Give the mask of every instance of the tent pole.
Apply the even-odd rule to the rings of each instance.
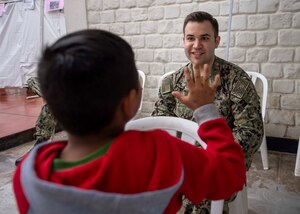
[[[44,0],[40,0],[40,45],[41,51],[42,51],[44,44]]]
[[[228,0],[229,7],[228,12],[229,15],[228,20],[227,38],[225,39],[227,39],[226,46],[225,58],[228,62],[229,57],[229,53],[230,41],[231,30],[232,18],[233,4],[233,0]]]

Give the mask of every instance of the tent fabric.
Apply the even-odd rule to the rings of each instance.
[[[23,2],[9,3],[5,5],[5,10],[0,20],[0,88],[7,87],[23,87],[29,77],[36,76],[37,64],[43,47],[52,43],[58,38],[66,33],[65,20],[64,13],[61,11],[45,12],[45,8],[41,12],[41,0],[36,0],[34,9],[32,10],[25,9],[25,6]]]

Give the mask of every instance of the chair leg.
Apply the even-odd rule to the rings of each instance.
[[[229,203],[229,214],[248,214],[248,203],[247,190],[247,186],[245,185],[243,189],[244,190],[239,191],[235,200]]]
[[[212,201],[211,204],[211,209],[210,213],[213,214],[222,214],[223,210],[224,202],[224,200],[214,200],[216,201]]]
[[[268,159],[267,146],[266,141],[266,137],[264,134],[263,138],[262,145],[261,143],[260,149],[262,161],[263,167],[264,170],[268,170],[269,168]]]
[[[299,139],[297,153],[296,158],[295,169],[295,173],[294,171],[295,175],[296,176],[300,176],[300,136]]]

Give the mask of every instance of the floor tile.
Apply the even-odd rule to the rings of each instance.
[[[12,115],[0,113],[0,138],[3,137],[27,130],[33,128],[35,125],[37,117],[29,116],[16,115]]]
[[[0,88],[0,138],[2,138],[34,128],[37,118],[44,103],[42,98],[26,99],[26,97],[33,94],[28,92],[27,88],[21,88],[14,87],[10,88]]]
[[[298,188],[299,182],[300,177],[295,177],[293,174],[293,163],[295,160],[295,154],[283,154],[279,152],[268,152],[269,158],[270,169],[266,170],[262,169],[261,159],[259,151],[256,155],[255,153],[254,161],[249,172],[247,173],[248,189],[248,200],[249,214],[296,214],[300,214],[300,193],[297,188]],[[286,163],[290,165],[290,167],[285,167]],[[287,178],[282,174],[286,174],[289,178]],[[282,182],[283,178],[286,181]]]
[[[41,108],[42,104],[43,106],[43,102],[42,98],[36,98],[25,102],[21,104],[8,107],[1,110],[0,109],[0,113],[5,114],[11,114],[29,116],[33,116],[37,117],[39,115]]]
[[[295,164],[296,154],[291,154],[281,153],[280,156],[278,179],[278,184],[281,184],[287,187],[287,191],[291,191],[293,192],[300,193],[300,177],[295,176],[294,174]]]

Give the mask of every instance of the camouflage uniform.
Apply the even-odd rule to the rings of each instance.
[[[245,157],[245,162],[247,170],[249,169],[252,162],[253,156],[260,146],[262,141],[263,133],[263,123],[261,115],[260,99],[250,78],[240,67],[217,57],[216,56],[210,76],[210,81],[213,81],[216,74],[220,74],[221,79],[215,95],[215,103],[218,108],[220,113],[226,120],[231,129],[236,140],[242,147]],[[193,111],[189,109],[172,96],[171,91],[179,91],[185,94],[188,92],[183,71],[185,66],[174,73],[168,76],[162,81],[162,85],[159,91],[159,98],[155,105],[155,106],[152,116],[171,116],[180,117],[192,120]],[[184,200],[185,213],[209,213],[210,203],[206,201],[199,205],[194,207],[188,202]],[[223,213],[228,213],[228,201],[224,203],[224,209]],[[192,76],[193,75],[191,62],[188,66]],[[229,200],[231,201],[236,197],[234,196]]]
[[[57,124],[57,123],[50,111],[47,104],[45,104],[42,108],[40,113],[36,122],[36,131],[34,135],[35,138],[37,142],[48,140],[53,136],[55,132],[55,128]],[[29,88],[36,94],[41,97],[42,97],[42,95],[37,77],[30,77],[27,82],[28,88]]]

